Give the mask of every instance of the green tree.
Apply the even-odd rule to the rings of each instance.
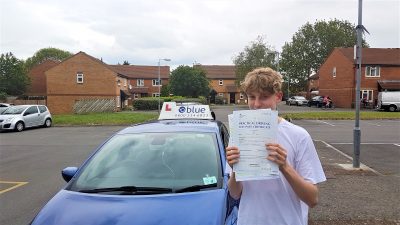
[[[180,96],[193,97],[197,98],[199,96],[207,96],[209,92],[209,81],[206,77],[205,71],[198,67],[194,67],[186,66],[181,65],[173,71],[172,71],[169,84],[171,92],[176,96]]]
[[[161,96],[164,97],[168,97],[170,94],[171,93],[170,86],[169,84],[165,84],[167,85],[162,85],[161,90]]]
[[[29,78],[27,75],[27,71],[23,61],[18,59],[11,53],[1,54],[0,59],[0,93],[8,95],[20,95],[24,93],[26,89],[30,82]]]
[[[125,59],[122,65],[130,65],[130,63],[126,60]]]
[[[282,51],[280,63],[281,70],[286,72],[287,76],[283,77],[290,77],[290,86],[291,92],[305,91],[307,80],[310,74],[318,71],[319,68],[326,59],[330,53],[336,47],[353,47],[356,42],[356,36],[355,25],[343,20],[334,19],[327,22],[323,20],[321,21],[317,21],[313,24],[307,23],[300,28],[293,36],[291,42],[286,42],[282,48]],[[364,39],[363,44],[364,47],[368,47],[368,45]]]
[[[52,60],[61,61],[73,55],[71,54],[73,53],[55,48],[43,48],[38,51],[31,57],[26,60],[26,66],[28,70],[46,60]]]
[[[270,45],[266,44],[261,36],[258,36],[256,40],[252,42],[247,46],[245,47],[244,51],[240,52],[233,60],[236,68],[236,84],[239,84],[244,78],[247,73],[258,67],[270,67],[277,70],[277,60],[274,59],[278,56],[277,53]]]

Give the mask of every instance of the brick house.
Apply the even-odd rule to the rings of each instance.
[[[123,74],[125,76],[129,78],[129,91],[131,94],[133,99],[144,97],[158,97],[161,90],[162,86],[168,84],[170,71],[170,67],[168,66],[152,66],[128,65],[111,65],[110,67],[119,74]],[[160,77],[161,83],[159,86],[158,79],[158,74],[160,68]]]
[[[210,102],[213,103],[215,102],[215,95],[223,98],[227,104],[240,104],[245,103],[245,99],[239,88],[235,83],[236,78],[235,71],[235,65],[200,65],[193,65],[198,66],[206,72],[206,76],[210,81],[211,91]]]
[[[319,73],[314,73],[308,78],[307,87],[307,91],[306,98],[309,99],[313,97],[319,93]]]
[[[377,97],[379,91],[384,90],[400,90],[400,48],[362,48],[362,55],[361,82],[360,94],[361,98],[366,98],[371,106],[375,105]],[[354,48],[335,48],[330,54],[321,66],[319,70],[319,95],[327,95],[331,97],[336,106],[341,107],[354,107],[356,79],[355,78],[356,67],[354,57]]]
[[[73,113],[73,108],[76,103],[85,99],[99,99],[113,101],[114,103],[114,110],[116,111],[120,110],[123,105],[127,104],[126,98],[129,94],[128,89],[128,77],[116,72],[106,64],[99,60],[83,52],[79,52],[63,61],[45,72],[47,79],[47,105],[53,114]]]
[[[27,88],[25,95],[29,96],[42,97],[45,99],[47,95],[46,84],[46,78],[45,71],[55,66],[60,62],[58,61],[50,60],[46,60],[41,63],[35,66],[31,69],[30,69],[28,73],[28,77],[30,78],[30,84]]]

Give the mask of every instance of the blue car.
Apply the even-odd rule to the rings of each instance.
[[[167,110],[169,114],[177,117],[160,116],[161,120],[141,124],[126,128],[116,133],[98,148],[83,164],[80,168],[70,167],[63,169],[62,176],[69,183],[51,199],[33,220],[31,224],[62,225],[81,224],[88,225],[113,224],[118,225],[175,224],[197,224],[206,225],[235,224],[236,216],[229,199],[227,184],[228,176],[225,172],[225,155],[224,150],[228,143],[229,135],[228,131],[223,123],[213,120],[209,111],[192,109],[202,106],[174,106],[163,105],[163,111]],[[195,111],[208,114],[206,116],[193,113]],[[189,112],[191,116],[182,115]],[[198,119],[189,119],[193,117]]]

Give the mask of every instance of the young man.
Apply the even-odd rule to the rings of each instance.
[[[279,165],[280,174],[280,178],[276,179],[238,182],[235,178],[235,173],[232,172],[228,184],[230,195],[235,199],[240,199],[238,218],[238,225],[257,225],[261,224],[270,225],[306,225],[308,222],[308,211],[309,207],[314,207],[318,201],[318,189],[316,184],[326,180],[324,173],[311,137],[306,130],[287,121],[279,117],[278,126],[277,143],[269,143],[265,146],[268,153],[267,159]],[[247,74],[243,83],[242,88],[248,99],[248,105],[250,109],[268,109],[277,110],[277,104],[281,101],[282,95],[281,89],[282,85],[282,78],[278,73],[269,68],[258,68]],[[230,167],[231,167],[240,160],[240,149],[235,146],[228,146],[226,149],[227,160]]]

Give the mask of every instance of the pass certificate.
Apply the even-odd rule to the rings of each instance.
[[[279,176],[279,169],[277,164],[266,159],[268,154],[265,144],[268,143],[276,143],[278,118],[278,111],[267,109],[260,109],[258,110],[244,110],[234,111],[232,116],[229,119],[229,127],[232,132],[231,137],[232,138],[231,143],[239,148],[240,152],[240,158],[238,163],[234,165],[233,169],[237,181],[254,180],[260,180],[278,178]]]

